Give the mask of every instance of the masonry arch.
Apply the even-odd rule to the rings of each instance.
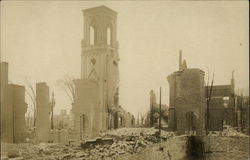
[[[188,111],[190,112],[185,113],[185,117],[186,123],[185,121],[186,125],[186,131],[189,131],[187,132],[192,131],[196,131],[197,127],[197,115],[192,111]]]
[[[107,45],[111,45],[112,43],[112,36],[111,27],[107,27],[107,37],[106,42],[107,40]]]
[[[90,45],[94,45],[96,41],[96,31],[93,25],[92,24],[89,28],[90,38],[89,36],[89,41]]]

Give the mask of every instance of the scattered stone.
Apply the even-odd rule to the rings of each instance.
[[[81,157],[84,157],[86,154],[83,152],[80,152],[76,153],[75,157],[77,158]]]
[[[70,144],[72,145],[64,146],[63,144],[51,143],[47,143],[33,144],[29,143],[13,144],[3,144],[3,152],[8,158],[8,154],[13,158],[22,158],[26,160],[34,160],[32,159],[41,160],[65,160],[69,159],[76,160],[100,160],[98,159],[112,160],[116,159],[121,156],[126,156],[134,154],[140,152],[145,149],[147,145],[148,145],[165,141],[172,136],[173,133],[162,131],[160,136],[157,132],[159,130],[152,128],[122,128],[110,131],[109,131],[102,136],[95,139],[87,140],[82,143],[80,141],[76,142]],[[20,151],[20,153],[17,152]]]
[[[10,158],[9,160],[24,160],[24,158],[22,157],[18,157],[14,158]]]
[[[71,158],[71,154],[63,154],[65,155],[60,155],[59,158],[59,160],[70,160]]]
[[[2,156],[1,154],[1,160],[8,160],[8,157],[6,156]]]
[[[8,149],[7,157],[10,158],[15,158],[20,156],[18,150],[10,149],[9,151]]]

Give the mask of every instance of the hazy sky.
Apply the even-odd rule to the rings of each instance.
[[[76,77],[80,77],[80,57],[81,51],[80,42],[83,37],[83,16],[80,10],[101,5],[105,5],[118,12],[117,37],[119,42],[120,68],[120,104],[126,109],[135,115],[139,111],[146,111],[149,107],[149,92],[151,89],[155,90],[158,102],[159,87],[162,86],[162,102],[168,104],[169,100],[169,89],[166,77],[170,74],[178,69],[178,60],[179,50],[183,49],[183,56],[186,60],[189,68],[200,68],[207,73],[207,68],[215,74],[215,84],[230,84],[231,71],[235,69],[236,90],[248,94],[249,50],[248,1],[190,1],[186,2],[182,1],[133,1],[113,1],[43,1],[10,1],[8,2],[1,2],[1,61],[5,61],[9,62],[9,78],[12,83],[24,84],[26,78],[32,83],[46,81],[50,87],[50,91],[54,90],[56,98],[56,113],[61,109],[71,109],[69,100],[63,90],[56,85],[56,81],[61,78],[66,74]]]

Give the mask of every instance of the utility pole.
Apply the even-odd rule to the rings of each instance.
[[[160,100],[159,105],[159,137],[161,134],[161,116],[162,118],[161,111],[161,86],[160,89],[160,95],[159,102]]]
[[[153,124],[153,113],[152,100],[151,101],[152,98],[150,94],[150,127],[151,127],[155,126]]]
[[[206,92],[207,97],[206,100],[207,107],[206,110],[206,135],[207,135],[209,131],[209,126],[208,128],[209,121],[208,123],[209,119],[209,82],[207,83]]]
[[[82,140],[82,120],[83,114],[81,114],[80,117],[80,140]]]
[[[55,103],[54,92],[52,92],[52,96],[51,107],[51,128],[53,131],[54,127],[53,118],[53,114]]]
[[[210,127],[209,118],[210,120],[210,102],[212,94],[213,85],[214,81],[214,72],[213,75],[212,80],[209,92],[209,94],[207,90],[208,95],[207,104],[207,134],[208,134]],[[207,87],[209,87],[208,85]]]
[[[138,128],[140,126],[139,113],[138,111],[137,113],[137,122]]]
[[[12,130],[13,136],[12,134],[13,142],[14,144],[15,142],[15,109],[13,105],[12,104],[13,113],[12,111],[13,115],[12,113],[13,119],[13,125],[12,123],[13,127],[12,125],[13,132]]]
[[[150,93],[150,127],[154,127],[154,118],[153,113],[154,115],[153,110],[154,96],[153,90],[151,90]]]
[[[61,129],[59,126],[58,131],[58,143],[62,142],[61,141],[60,135],[61,137],[60,133]]]

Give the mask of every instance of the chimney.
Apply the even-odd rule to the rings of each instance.
[[[183,70],[182,69],[182,50],[180,50],[179,55],[179,71]]]
[[[182,70],[186,70],[187,68],[187,64],[185,59],[184,58],[182,65]]]
[[[234,73],[234,69],[232,72],[231,85],[231,93],[234,94],[235,90],[235,86]]]

